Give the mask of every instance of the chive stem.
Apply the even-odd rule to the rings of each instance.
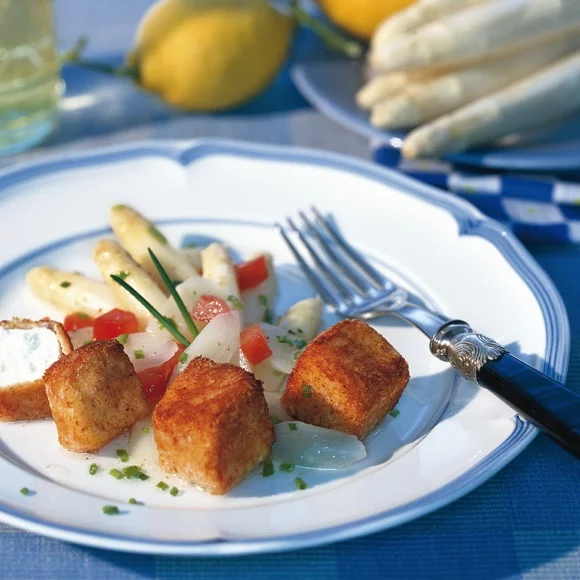
[[[160,262],[152,250],[148,248],[149,255],[162,279],[175,301],[186,324],[194,339],[199,333],[191,316],[181,297],[177,291],[175,286]]]
[[[170,332],[175,339],[186,347],[190,345],[190,341],[179,332],[171,323],[168,319],[164,316],[140,294],[122,279],[118,276],[111,274],[111,278],[120,285],[145,307],[160,324]]]

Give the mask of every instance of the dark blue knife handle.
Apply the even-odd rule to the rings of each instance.
[[[580,396],[562,384],[537,370],[507,352],[495,360],[485,362],[480,368],[477,374],[477,381],[512,407],[523,417],[539,428],[543,430],[571,453],[580,458]]]

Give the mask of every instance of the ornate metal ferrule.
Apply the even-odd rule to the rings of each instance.
[[[430,341],[431,353],[441,360],[448,362],[466,378],[476,381],[478,372],[482,365],[489,361],[495,360],[501,357],[506,351],[503,347],[491,339],[473,331],[469,325],[462,321],[456,320],[443,325]]]

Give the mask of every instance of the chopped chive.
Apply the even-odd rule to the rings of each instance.
[[[116,275],[123,280],[125,280],[130,274],[130,272],[126,271],[121,271]]]
[[[142,427],[142,434],[147,434],[149,432],[149,428],[147,427]]]
[[[302,396],[306,398],[312,398],[313,393],[313,389],[311,385],[304,383],[302,386]]]
[[[115,275],[111,275],[111,278],[120,285],[145,307],[156,319],[161,324],[173,335],[175,339],[186,347],[190,345],[190,341],[179,332],[169,321],[166,317],[165,317],[142,296],[133,288],[122,279]]]
[[[298,477],[296,478],[295,479],[295,483],[297,487],[299,490],[303,490],[307,489],[308,486],[307,485],[302,478]]]
[[[119,515],[120,513],[118,506],[106,505],[104,506],[103,506],[102,510],[105,515]]]
[[[243,310],[243,304],[241,300],[235,296],[234,295],[230,295],[227,297],[227,301],[231,303],[233,309],[236,310]]]
[[[94,475],[96,474],[98,470],[98,466],[96,463],[92,463],[89,467],[89,471],[88,469],[90,475]]]
[[[149,479],[151,477],[146,474],[142,472],[141,471],[138,475],[137,473],[137,478],[141,480],[141,481],[145,481]]]
[[[271,415],[270,418],[271,421],[273,425],[275,425],[280,423],[280,419],[275,415]]]
[[[192,318],[190,313],[176,289],[174,284],[170,279],[165,270],[152,250],[148,248],[149,255],[168,290],[169,290],[192,336],[195,338],[199,333]]]
[[[151,224],[149,228],[149,233],[159,242],[165,245],[167,245],[168,242],[165,236],[152,224]]]
[[[177,487],[172,487],[170,491],[170,495],[174,496],[174,497],[178,495],[179,493],[179,491]]]
[[[297,361],[300,356],[301,355],[303,351],[299,350],[293,354],[293,360],[296,361]]]
[[[260,305],[267,306],[268,302],[268,299],[266,295],[262,294],[261,293],[258,297],[258,302]]]
[[[122,334],[117,337],[117,340],[120,344],[125,345],[127,344],[128,338],[128,334]]]
[[[290,339],[286,336],[282,335],[276,335],[276,338],[278,342],[282,344],[286,343],[290,343]]]
[[[269,458],[264,461],[262,473],[263,477],[268,477],[274,474],[275,470],[271,459]]]
[[[302,349],[307,345],[307,341],[304,339],[299,339],[294,342],[294,346],[298,349]]]
[[[89,315],[83,312],[77,312],[76,315],[79,319],[85,320],[89,318]]]
[[[288,426],[290,431],[298,431],[298,426],[294,423],[289,423]]]
[[[393,410],[389,412],[389,415],[394,418],[398,417],[400,413],[400,410],[398,409],[393,409]]]
[[[128,503],[133,505],[137,505],[140,503],[134,498],[130,498],[128,501]]]
[[[273,375],[277,377],[282,376],[284,373],[276,369],[273,370]]]
[[[263,320],[264,322],[269,324],[273,324],[274,320],[274,314],[272,310],[268,308],[267,307],[264,313]]]
[[[126,449],[117,449],[116,452],[117,455],[121,461],[122,462],[127,462],[129,459],[129,455]]]
[[[301,328],[297,328],[297,332],[300,334],[303,334],[303,330]]]
[[[31,492],[30,491],[27,487],[24,487],[20,489],[20,492],[21,494],[26,496],[27,495]]]
[[[188,358],[188,354],[184,352],[180,354],[179,359],[178,359],[180,363],[184,364],[187,362]]]
[[[64,281],[60,283],[60,286],[63,288],[67,288],[71,286],[71,282],[67,281]]]
[[[119,479],[123,479],[123,474],[120,470],[116,469],[111,469],[109,472],[110,475],[116,479],[121,480]]]
[[[134,351],[134,355],[135,359],[143,359],[145,358],[145,354],[143,350],[141,349],[139,349]]]
[[[161,481],[155,486],[162,491],[166,491],[169,487],[169,485],[162,481]]]
[[[123,469],[123,473],[126,478],[129,479],[138,476],[141,471],[140,467],[136,465],[132,465],[127,467]]]
[[[293,471],[295,468],[294,464],[288,463],[281,463],[279,467],[280,472],[281,471],[288,472],[288,473]]]
[[[87,341],[86,339],[83,343],[83,347],[84,346],[89,344],[94,341],[92,339],[88,339]]]

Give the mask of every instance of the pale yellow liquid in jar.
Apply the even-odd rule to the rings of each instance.
[[[59,65],[55,49],[51,0],[0,0],[0,155],[22,151],[40,142],[54,127],[57,117],[57,107],[60,84],[59,77]]]

